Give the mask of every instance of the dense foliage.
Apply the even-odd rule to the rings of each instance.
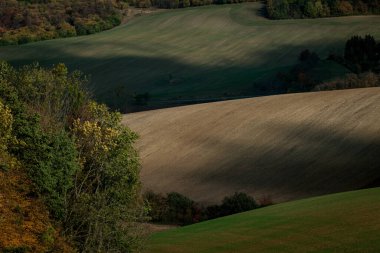
[[[98,1],[78,0],[60,0],[56,1],[50,0],[43,1],[33,0],[27,1],[5,0],[0,0],[0,45],[19,44],[35,41],[55,38],[89,34],[112,28],[121,22],[123,9],[125,9],[125,3],[120,0],[102,0]]]
[[[376,42],[375,37],[368,35],[364,37],[354,36],[347,41],[345,45],[344,56],[332,54],[325,60],[321,60],[319,56],[314,52],[307,50],[302,51],[299,56],[299,61],[288,73],[279,73],[277,77],[278,83],[276,87],[279,92],[295,92],[317,90],[327,90],[372,87],[376,87],[380,86],[380,43]],[[344,66],[350,73],[343,77],[325,82],[319,80],[312,73],[315,68],[325,64],[330,61],[333,61]]]
[[[112,28],[120,24],[123,18],[127,13],[129,5],[141,8],[153,7],[170,9],[177,8],[183,8],[193,6],[200,6],[214,4],[238,3],[258,0],[71,0],[67,1],[63,0],[0,0],[0,45],[7,45],[22,44],[36,41],[82,35],[91,34]]]
[[[267,12],[269,17],[275,19],[300,18],[312,18],[336,16],[357,15],[380,14],[380,1],[376,0],[267,0],[266,6]]]
[[[363,38],[359,36],[355,36],[346,42],[344,56],[344,58],[349,66],[354,72],[359,73],[367,71],[371,71],[380,72],[380,43],[377,43],[373,36],[368,35]]]
[[[86,80],[78,71],[70,73],[62,63],[50,69],[45,69],[36,64],[16,70],[4,62],[0,62],[0,117],[5,123],[0,130],[0,150],[6,150],[20,161],[37,189],[37,194],[43,197],[52,216],[63,225],[63,233],[74,241],[80,252],[129,252],[138,246],[139,238],[136,222],[142,218],[143,210],[139,195],[139,163],[138,156],[132,145],[137,135],[121,124],[120,113],[110,112],[106,106],[98,104],[91,100],[84,87]]]
[[[144,195],[145,200],[148,204],[149,208],[149,215],[152,222],[164,223],[169,224],[185,225],[216,218],[237,213],[255,209],[261,206],[269,205],[269,201],[259,205],[253,197],[241,192],[235,193],[234,195],[225,197],[220,205],[215,205],[205,206],[192,200],[181,194],[174,192],[169,193],[165,196],[161,194],[157,194],[151,191],[147,191]]]
[[[15,140],[14,136],[12,134],[12,128],[14,121],[13,116],[10,109],[0,101],[0,123],[1,121],[0,128],[0,170],[2,170],[6,171],[14,166],[17,162],[9,153],[8,146],[14,142]]]
[[[259,0],[127,0],[128,3],[133,6],[146,8],[147,7],[153,7],[171,9],[182,8],[200,6],[215,4],[230,4],[235,3],[250,2],[254,2]]]
[[[367,73],[359,74],[348,74],[344,77],[339,79],[328,82],[326,82],[316,85],[313,89],[314,91],[333,90],[343,89],[360,88],[376,87],[380,87],[380,76],[377,74],[370,72],[365,72]]]

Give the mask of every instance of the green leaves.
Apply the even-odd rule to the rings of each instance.
[[[138,246],[140,235],[133,227],[139,227],[135,222],[141,220],[144,213],[140,196],[140,188],[139,173],[140,167],[138,155],[133,145],[137,135],[121,124],[121,114],[116,112],[110,112],[107,106],[91,101],[84,87],[87,80],[80,72],[69,72],[64,64],[59,64],[50,69],[41,68],[37,63],[16,70],[4,62],[0,62],[0,120],[5,123],[0,126],[0,148],[7,149],[22,162],[39,193],[44,199],[52,216],[63,223],[65,234],[74,240],[81,252],[129,252]],[[15,136],[18,141],[8,142],[9,136]]]

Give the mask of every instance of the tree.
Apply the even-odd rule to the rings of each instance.
[[[143,213],[141,200],[139,196],[140,187],[139,174],[140,165],[138,156],[133,144],[136,139],[137,135],[121,124],[121,117],[120,113],[109,112],[106,106],[92,102],[87,105],[86,114],[74,121],[72,129],[73,136],[75,137],[81,168],[75,179],[75,183],[72,193],[70,207],[71,211],[65,222],[65,226],[79,244],[82,252],[107,252],[111,251],[128,252],[133,249],[138,241],[134,237],[138,236],[130,233],[131,224],[138,228],[137,222]]]
[[[181,0],[180,3],[180,7],[183,8],[190,7],[190,0]]]
[[[377,44],[373,36],[367,35],[363,38],[359,36],[354,36],[346,42],[345,49],[344,57],[351,67],[357,72],[362,72],[374,69],[378,67],[380,63],[380,55],[379,44]]]
[[[318,11],[316,7],[312,1],[308,1],[306,4],[305,9],[305,15],[312,18],[316,18],[318,15],[319,14]]]
[[[229,197],[225,197],[223,200],[221,207],[221,211],[223,215],[230,215],[236,213],[247,211],[254,209],[259,207],[259,206],[253,198],[245,193],[241,192],[236,192],[235,194]]]
[[[0,119],[2,123],[0,127],[0,151],[4,148],[2,144],[7,140],[10,131],[17,141],[9,141],[7,148],[8,152],[16,157],[27,171],[39,195],[43,197],[53,217],[63,225],[63,232],[74,241],[81,252],[129,252],[139,246],[140,230],[138,224],[144,217],[143,204],[140,197],[139,164],[138,154],[132,145],[138,136],[129,129],[121,124],[121,114],[110,111],[105,105],[100,105],[90,99],[83,85],[87,80],[78,72],[69,73],[65,65],[60,64],[50,69],[41,68],[37,63],[17,70],[6,63],[0,61]],[[0,165],[4,158],[0,153]]]
[[[169,222],[173,222],[183,224],[189,224],[193,223],[193,219],[194,207],[195,203],[190,199],[180,194],[175,192],[172,192],[167,194],[168,211],[167,220]]]
[[[350,2],[346,1],[341,1],[338,5],[338,13],[341,15],[352,15],[353,13],[353,8]]]

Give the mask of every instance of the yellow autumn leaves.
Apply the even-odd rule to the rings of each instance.
[[[73,123],[72,132],[75,137],[75,140],[77,144],[77,149],[81,151],[80,159],[82,164],[88,159],[101,158],[105,156],[118,145],[119,138],[122,132],[113,125],[112,119],[112,115],[104,105],[101,105],[94,102],[90,102],[88,107],[89,113],[91,119],[87,120],[76,119]]]
[[[11,134],[13,121],[13,117],[11,113],[11,110],[0,101],[0,123],[1,121],[0,128],[0,152],[6,150],[8,141],[10,140],[12,136]]]
[[[17,164],[17,160],[11,156],[9,155],[7,151],[9,143],[16,141],[12,133],[13,117],[10,109],[0,101],[0,168],[7,169],[11,168]]]

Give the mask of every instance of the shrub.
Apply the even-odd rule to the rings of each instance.
[[[147,202],[148,210],[149,208],[148,215],[149,216],[151,221],[156,222],[162,222],[167,219],[164,217],[167,215],[169,207],[168,206],[167,198],[161,194],[157,194],[150,190],[144,193],[144,200]]]
[[[259,206],[254,199],[245,193],[241,192],[238,192],[233,195],[229,197],[225,197],[223,200],[221,207],[222,213],[222,215],[230,215],[236,213],[247,211],[254,209],[259,207]]]
[[[58,27],[58,28],[57,32],[60,37],[72,37],[77,35],[77,33],[75,29],[75,27],[66,22],[62,22]]]
[[[168,193],[166,196],[160,194],[156,194],[152,191],[148,191],[144,194],[144,198],[148,205],[149,210],[148,214],[151,218],[151,221],[161,223],[167,223],[181,225],[187,225],[206,220],[214,219],[220,217],[240,212],[251,210],[260,207],[253,198],[244,193],[235,193],[234,195],[224,198],[222,204],[218,205],[212,205],[205,207],[183,195],[175,192]],[[265,205],[273,204],[269,197],[262,203]]]
[[[0,98],[0,123],[1,121],[0,128],[0,170],[5,171],[11,169],[17,165],[17,160],[8,153],[8,146],[16,142],[16,140],[13,135],[13,116],[10,109],[2,103]]]
[[[350,2],[346,1],[341,1],[338,5],[338,13],[342,15],[352,15],[353,13],[353,8]]]
[[[375,37],[368,35],[363,38],[359,36],[354,36],[346,42],[345,48],[344,57],[349,67],[354,71],[358,73],[367,71],[375,69],[380,66],[380,43],[376,43]]]
[[[144,194],[144,198],[148,205],[149,210],[148,214],[152,222],[167,223],[181,225],[186,225],[198,222],[206,219],[203,207],[187,197],[179,193],[175,192],[168,193],[166,196],[160,195],[162,194],[157,194],[152,191],[148,191]]]
[[[9,141],[12,137],[12,131],[13,117],[11,113],[11,110],[0,101],[0,123],[1,121],[0,130],[0,152],[3,152],[7,150],[8,143]]]
[[[46,134],[39,130],[37,130],[31,138],[27,141],[28,147],[23,151],[22,160],[28,164],[28,170],[30,177],[36,185],[38,190],[45,198],[52,215],[58,219],[63,219],[67,208],[67,198],[70,190],[73,186],[74,175],[80,169],[76,160],[77,155],[73,140],[63,131],[55,133]],[[32,141],[34,145],[30,145]]]
[[[355,74],[347,74],[344,78],[329,82],[324,83],[317,85],[314,89],[315,91],[330,90],[344,89],[355,88],[376,87],[380,87],[380,78],[377,74],[370,72],[362,74],[359,75]]]
[[[175,223],[179,222],[181,224],[189,224],[193,223],[193,219],[194,207],[195,203],[193,201],[186,197],[178,193],[174,192],[167,194],[168,210],[168,212],[165,221],[170,223],[174,222]]]

